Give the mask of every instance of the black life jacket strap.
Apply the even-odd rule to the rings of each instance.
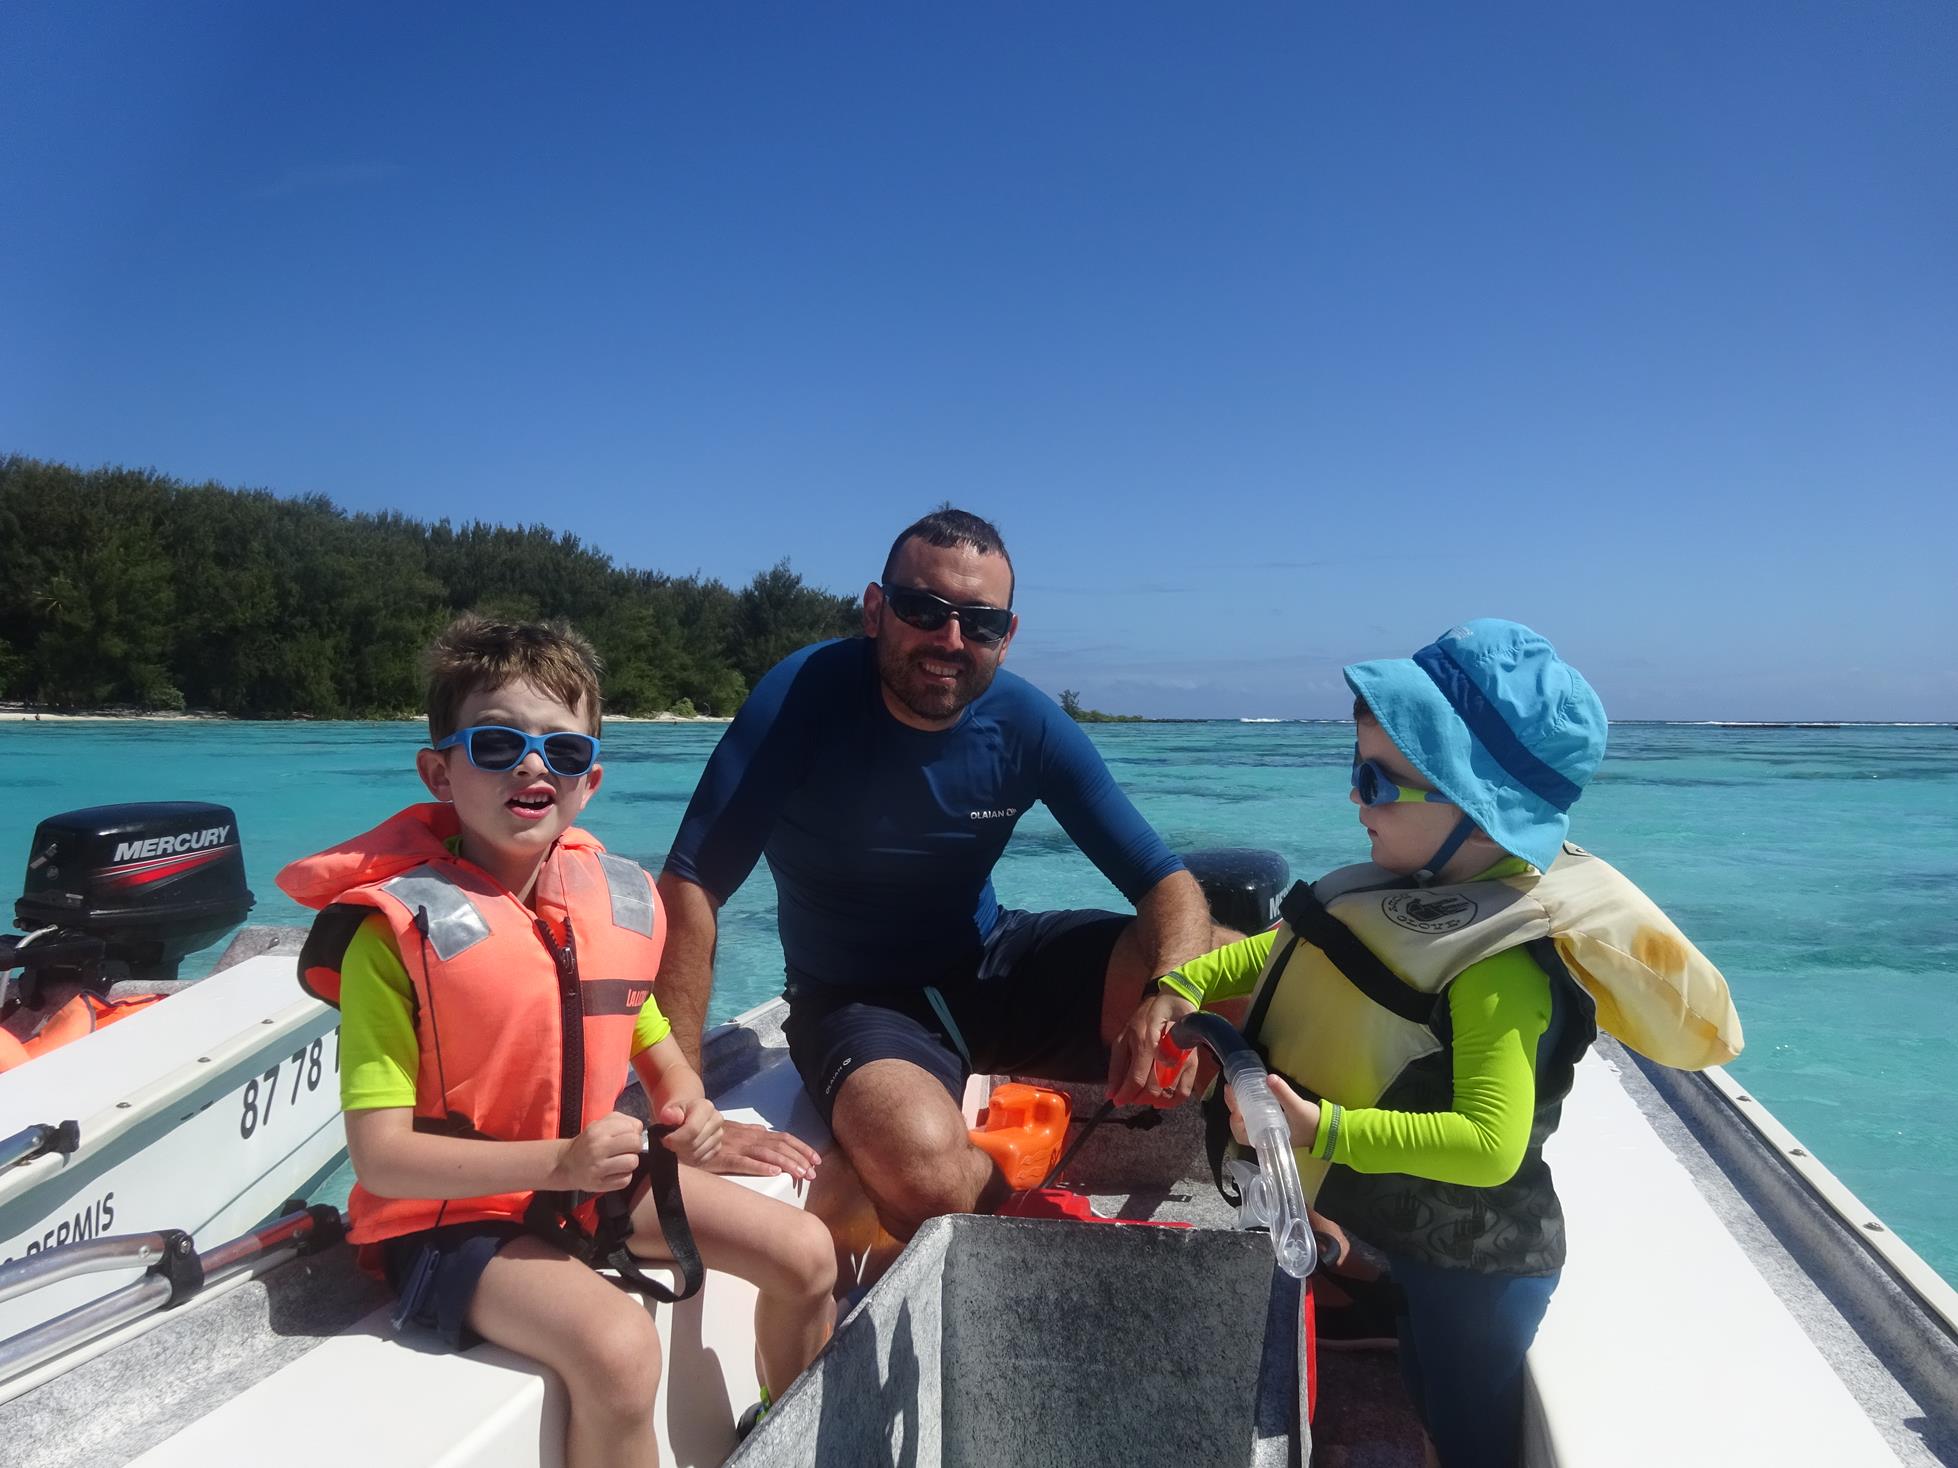
[[[1205,1152],[1217,1190],[1227,1203],[1235,1207],[1242,1202],[1241,1192],[1225,1176],[1224,1167],[1233,1138],[1230,1131],[1228,1107],[1224,1097],[1224,1084],[1220,1080],[1203,1102],[1204,1140]]]
[[[674,1128],[656,1125],[650,1129],[650,1146],[640,1157],[628,1185],[596,1197],[596,1228],[588,1234],[574,1219],[575,1194],[556,1192],[535,1194],[522,1222],[527,1230],[591,1265],[615,1270],[620,1286],[665,1304],[692,1298],[703,1287],[705,1271],[686,1215],[679,1183],[679,1159],[660,1142]],[[641,1268],[649,1262],[632,1253],[627,1243],[632,1233],[632,1206],[641,1179],[645,1179],[673,1265],[679,1270],[681,1287],[677,1293]]]
[[[1297,935],[1321,949],[1334,964],[1369,1000],[1411,1023],[1429,1025],[1438,999],[1411,987],[1322,904],[1307,882],[1295,884],[1280,905],[1281,914]]]
[[[1299,941],[1314,945],[1370,1000],[1409,1022],[1430,1025],[1437,1002],[1436,996],[1422,993],[1406,984],[1318,899],[1310,883],[1296,882],[1280,903],[1279,912],[1293,934],[1272,965],[1242,1030],[1269,1067],[1268,1053],[1260,1038],[1267,1014]],[[1204,1102],[1205,1148],[1217,1189],[1229,1204],[1241,1201],[1224,1176],[1224,1162],[1233,1140],[1221,1083]],[[1282,1077],[1302,1095],[1316,1099],[1316,1093],[1289,1076]]]
[[[1241,1193],[1225,1177],[1224,1166],[1234,1139],[1231,1133],[1228,1106],[1224,1098],[1225,1088],[1221,1081],[1204,1101],[1205,1149],[1216,1187],[1226,1202],[1234,1206],[1241,1202]],[[1267,1069],[1276,1074],[1303,1097],[1316,1101],[1323,1099],[1309,1087],[1282,1071],[1273,1069],[1266,1061]]]
[[[598,1198],[598,1220],[593,1242],[593,1257],[617,1273],[621,1286],[663,1303],[676,1303],[693,1297],[703,1287],[705,1270],[686,1215],[680,1187],[678,1157],[661,1143],[672,1127],[656,1125],[650,1129],[650,1146],[641,1156],[632,1184]],[[632,1232],[631,1203],[639,1178],[646,1178],[666,1246],[680,1275],[681,1288],[677,1293],[643,1271],[641,1258],[630,1251],[627,1242]]]
[[[1225,1177],[1224,1166],[1232,1141],[1225,1088],[1220,1078],[1202,1102],[1205,1131],[1205,1150],[1215,1185],[1227,1203],[1236,1206],[1241,1202],[1241,1194]],[[1258,1042],[1262,1026],[1286,966],[1292,957],[1300,938],[1295,929],[1294,934],[1268,967],[1268,977],[1257,997],[1242,1029],[1244,1036],[1257,1050],[1261,1058],[1266,1058],[1266,1048]],[[1295,884],[1295,892],[1305,884]]]

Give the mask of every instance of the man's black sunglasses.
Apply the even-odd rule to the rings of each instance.
[[[964,638],[978,644],[995,645],[1003,641],[1011,631],[1013,615],[1010,609],[983,605],[957,605],[922,589],[879,584],[887,605],[899,620],[922,631],[935,632],[943,628],[948,620],[956,617]]]

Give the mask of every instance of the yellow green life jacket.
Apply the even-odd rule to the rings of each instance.
[[[1299,1152],[1300,1178],[1316,1208],[1380,1247],[1446,1266],[1507,1273],[1547,1273],[1563,1263],[1562,1219],[1540,1147],[1555,1126],[1577,1062],[1600,1027],[1655,1062],[1693,1070],[1733,1059],[1743,1045],[1740,1025],[1721,974],[1638,888],[1604,861],[1568,843],[1548,870],[1425,888],[1369,863],[1340,869],[1310,887],[1300,883],[1280,906],[1284,919],[1255,992],[1245,1032],[1274,1069],[1307,1095],[1350,1107],[1437,1112],[1454,1104],[1446,986],[1471,964],[1525,946],[1552,982],[1553,1022],[1538,1056],[1536,1114],[1523,1162],[1509,1182],[1480,1189],[1399,1174],[1364,1174]]]

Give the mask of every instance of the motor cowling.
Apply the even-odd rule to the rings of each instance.
[[[1268,929],[1279,921],[1278,905],[1290,884],[1289,866],[1284,857],[1272,850],[1240,847],[1204,849],[1183,854],[1184,864],[1202,888],[1214,922],[1248,935]]]
[[[236,815],[228,806],[200,802],[154,802],[95,807],[48,817],[38,825],[30,848],[23,892],[15,904],[16,924],[30,937],[0,936],[0,969],[25,968],[29,979],[79,979],[96,988],[124,980],[170,981],[183,957],[212,945],[245,919],[255,902],[246,882]]]

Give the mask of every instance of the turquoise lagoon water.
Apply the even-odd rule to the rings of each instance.
[[[1733,1072],[1948,1279],[1958,1280],[1958,1066],[1958,729],[1868,726],[1830,730],[1624,725],[1613,729],[1610,756],[1577,811],[1575,835],[1643,885],[1730,977],[1749,1041]],[[259,922],[302,924],[307,916],[273,886],[278,866],[372,825],[423,793],[411,770],[420,728],[410,724],[95,722],[0,724],[0,777],[15,796],[0,813],[0,897],[14,891],[37,819],[83,805],[140,800],[210,798],[237,810]],[[1247,844],[1278,849],[1301,876],[1360,858],[1365,843],[1346,796],[1350,725],[1209,723],[1098,727],[1091,733],[1140,809],[1176,848]],[[585,821],[610,847],[658,869],[719,726],[613,723],[606,728],[606,780]],[[1120,905],[1114,892],[1041,809],[1023,819],[995,880],[1011,906]],[[713,1015],[724,1019],[777,993],[782,971],[766,867],[727,905]]]

